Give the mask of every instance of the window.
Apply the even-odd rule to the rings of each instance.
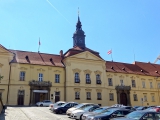
[[[152,97],[152,102],[156,101],[155,100],[155,98],[153,94],[151,95]]]
[[[75,99],[80,99],[80,92],[75,92]]]
[[[86,74],[86,84],[91,84],[90,75],[91,74]]]
[[[144,95],[144,102],[148,101],[147,100],[147,95]]]
[[[120,85],[123,86],[124,85],[123,80],[120,80]]]
[[[87,100],[91,100],[91,92],[87,92],[86,94]]]
[[[55,83],[60,83],[60,75],[59,74],[55,74]]]
[[[97,84],[101,84],[101,82],[100,75],[98,73],[96,76],[96,82]]]
[[[153,88],[152,82],[150,82],[150,88]]]
[[[160,83],[158,83],[158,87],[160,90]]]
[[[132,87],[136,87],[136,85],[135,80],[132,80]]]
[[[114,101],[114,94],[113,93],[109,93],[109,97],[110,101]]]
[[[22,71],[20,73],[20,81],[24,81],[25,79],[25,73],[26,72]]]
[[[112,79],[113,78],[108,78],[108,84],[109,86],[113,86]]]
[[[75,83],[80,83],[79,74],[80,73],[75,73]]]
[[[39,81],[43,81],[43,74],[41,73],[39,73]]]
[[[134,101],[138,101],[137,96],[137,94],[133,94]]]
[[[2,93],[0,91],[0,99],[2,99]]]
[[[142,87],[145,88],[145,83],[146,82],[142,81]]]
[[[97,92],[97,100],[102,100],[100,91],[98,94]]]

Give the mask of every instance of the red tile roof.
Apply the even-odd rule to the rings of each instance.
[[[44,53],[32,52],[25,51],[13,50],[9,50],[12,52],[16,54],[16,56],[13,60],[12,63],[17,63],[30,64],[45,65],[51,66],[55,66],[64,67],[64,66],[61,61],[63,59],[59,56],[61,55],[48,54]],[[28,57],[28,58],[26,57],[27,55]]]
[[[121,73],[127,73],[136,74],[143,75],[156,76],[160,76],[160,65],[156,64],[149,63],[137,62],[136,62],[133,64],[122,63],[118,62],[106,61],[106,71],[110,72]]]
[[[88,51],[100,58],[102,59],[100,55],[99,56],[99,52],[94,51],[86,47],[83,49],[77,46],[75,47],[74,47],[70,49],[65,53],[64,52],[64,57],[68,57],[73,55],[78,54],[82,52]]]

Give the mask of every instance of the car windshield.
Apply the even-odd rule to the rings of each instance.
[[[151,107],[144,110],[150,110],[156,107]]]
[[[89,107],[82,108],[82,110],[87,111],[94,106],[87,106]]]
[[[137,110],[139,110],[143,109],[143,107],[138,107]]]
[[[109,109],[108,109],[104,111],[103,110],[102,114],[109,115],[113,113],[113,112],[117,110]]]
[[[67,105],[69,103],[64,103],[66,104],[62,104],[61,107],[63,107]]]
[[[142,112],[134,111],[136,112],[132,112],[125,116],[125,117],[131,119],[138,120],[146,113]]]
[[[73,107],[75,108],[80,108],[85,104],[79,104],[75,106]]]
[[[105,108],[98,108],[92,111],[95,113],[99,113],[105,110],[103,109]]]

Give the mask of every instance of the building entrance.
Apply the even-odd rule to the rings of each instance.
[[[18,104],[19,105],[24,105],[24,90],[19,90],[18,93],[18,102],[17,100]]]
[[[126,106],[127,106],[127,97],[126,92],[125,94],[124,92],[120,94],[120,104],[122,104]]]

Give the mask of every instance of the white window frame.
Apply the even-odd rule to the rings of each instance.
[[[154,83],[150,82],[150,88],[153,88],[153,84]]]
[[[133,94],[134,101],[138,101],[138,99],[137,94]]]
[[[90,76],[90,74],[86,74],[86,83],[89,84],[91,83]]]
[[[108,86],[113,86],[113,83],[112,78],[108,78]]]
[[[60,74],[55,74],[55,83],[60,83]]]
[[[86,92],[86,95],[87,99],[91,99],[91,92]]]
[[[109,97],[110,101],[114,101],[114,94],[113,93],[109,93]]]
[[[145,81],[142,81],[142,88],[145,88]]]
[[[80,92],[75,92],[75,99],[80,99]]]
[[[41,83],[43,80],[43,73],[39,73],[38,75],[38,79]]]
[[[124,81],[122,80],[120,80],[120,85],[123,86],[124,85]]]
[[[75,73],[75,83],[80,83],[79,73]]]
[[[132,87],[136,88],[134,87],[136,87],[136,84],[135,80],[132,80]]]
[[[102,98],[101,92],[97,92],[97,99],[99,100],[103,99]]]
[[[20,71],[20,81],[25,81],[25,71]]]

